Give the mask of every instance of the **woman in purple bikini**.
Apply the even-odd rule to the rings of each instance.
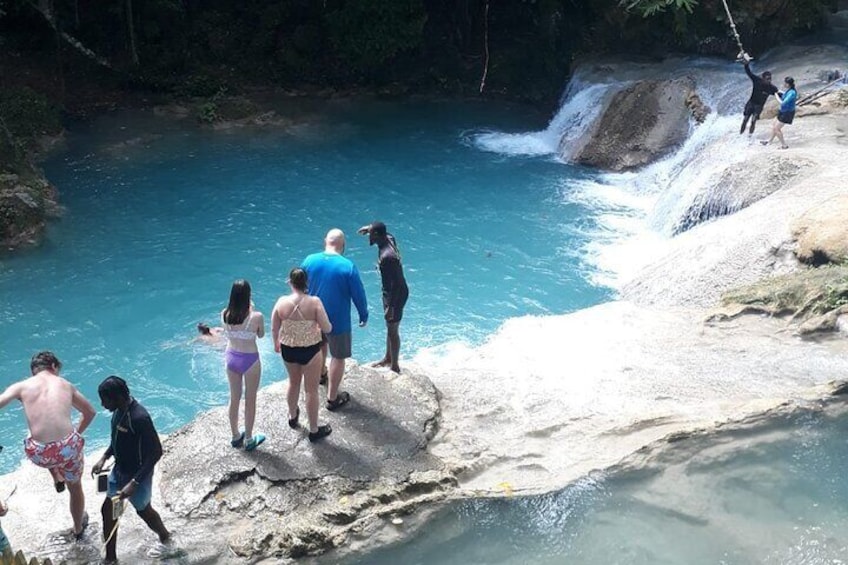
[[[225,364],[230,387],[229,418],[232,434],[231,446],[249,451],[256,449],[266,438],[261,434],[253,434],[256,410],[256,401],[261,373],[261,364],[255,339],[264,337],[264,318],[262,313],[254,310],[251,298],[251,289],[247,280],[239,279],[233,283],[227,308],[222,311],[223,334],[227,339],[227,347],[225,353]],[[245,390],[245,432],[239,432],[238,417],[243,385]]]

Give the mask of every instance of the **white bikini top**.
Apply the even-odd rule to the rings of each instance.
[[[229,339],[235,339],[251,341],[255,340],[257,336],[256,331],[248,329],[253,315],[252,311],[247,317],[242,324],[234,325],[230,325],[223,322],[223,313],[222,316],[222,321],[224,329],[222,334]]]

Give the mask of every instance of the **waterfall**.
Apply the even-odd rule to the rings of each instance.
[[[598,117],[605,104],[598,104],[598,99],[604,99],[612,89],[611,84],[594,84],[584,85],[574,78],[566,89],[561,107],[545,129],[537,132],[517,133],[506,133],[490,131],[477,133],[471,136],[472,143],[478,148],[484,151],[516,156],[540,156],[557,154],[561,145],[566,148],[579,139]]]
[[[692,126],[690,136],[674,153],[646,167],[627,173],[598,173],[590,178],[571,182],[562,192],[562,198],[587,205],[595,211],[596,232],[592,234],[592,242],[581,252],[591,270],[589,278],[598,284],[618,288],[663,249],[663,243],[693,225],[744,206],[731,191],[724,190],[722,175],[728,168],[742,161],[748,148],[755,140],[738,132],[741,109],[750,92],[750,83],[738,64],[706,59],[676,59],[653,65],[621,63],[594,66],[578,71],[567,87],[560,108],[545,130],[525,133],[482,132],[473,136],[473,142],[478,149],[514,156],[540,156],[557,154],[567,161],[572,149],[590,129],[609,103],[613,94],[633,81],[644,79],[671,79],[687,76],[694,77],[698,94],[713,110],[704,123]],[[759,130],[765,131],[769,124],[762,123]]]

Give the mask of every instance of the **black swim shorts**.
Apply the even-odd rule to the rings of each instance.
[[[779,112],[777,118],[779,122],[786,124],[792,124],[794,119],[795,111],[791,111],[787,112]]]
[[[760,115],[763,109],[763,105],[757,104],[749,100],[746,104],[744,110],[744,116],[750,116],[752,115],[759,119]]]
[[[384,317],[387,323],[398,323],[402,320],[404,308],[408,298],[408,289],[404,289],[390,300],[387,296],[383,295]]]

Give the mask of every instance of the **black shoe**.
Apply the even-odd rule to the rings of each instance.
[[[290,428],[295,429],[299,428],[299,418],[300,412],[299,407],[294,418],[288,420],[288,424]]]
[[[349,393],[345,392],[338,392],[336,400],[327,400],[326,405],[327,410],[332,412],[338,409],[346,404],[350,401],[350,397]]]
[[[314,443],[318,441],[331,434],[332,430],[331,426],[328,424],[319,426],[316,432],[311,432],[308,434],[308,438],[311,443]]]

